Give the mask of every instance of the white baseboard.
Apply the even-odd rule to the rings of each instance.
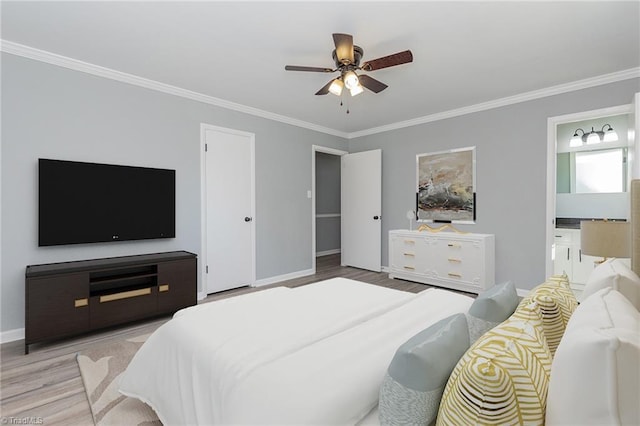
[[[292,279],[313,275],[314,273],[313,269],[309,269],[290,273],[272,277],[262,279],[258,280],[254,283],[253,287],[258,287],[280,282]]]
[[[327,250],[326,251],[316,252],[316,257],[320,257],[330,255],[342,253],[340,248],[337,249]]]
[[[25,337],[25,330],[24,328],[20,328],[18,329],[10,330],[2,332],[0,332],[0,344],[2,343],[6,343],[18,340],[24,339]]]
[[[197,295],[197,301],[200,301],[206,299],[208,295],[207,294],[206,292],[198,292]]]
[[[389,273],[389,267],[387,266],[382,266],[381,269],[382,272]]]

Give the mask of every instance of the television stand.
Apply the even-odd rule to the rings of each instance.
[[[172,314],[178,310],[197,303],[197,255],[184,251],[160,253],[27,266],[25,292],[25,354],[29,354],[29,344],[73,336],[95,330],[158,316]]]

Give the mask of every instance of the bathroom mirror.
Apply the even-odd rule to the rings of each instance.
[[[572,193],[576,194],[611,193],[627,192],[628,162],[628,147],[609,148],[557,153],[557,194]]]

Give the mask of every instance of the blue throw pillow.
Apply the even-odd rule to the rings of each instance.
[[[456,314],[438,322],[414,336],[398,348],[392,360],[380,390],[379,405],[379,420],[382,425],[430,424],[435,420],[445,386],[450,375],[458,361],[470,346],[467,321],[464,314]]]
[[[519,304],[519,298],[514,284],[511,281],[495,285],[489,289],[479,294],[469,309],[467,315],[467,319],[469,327],[470,343],[472,344],[482,335],[511,316]]]

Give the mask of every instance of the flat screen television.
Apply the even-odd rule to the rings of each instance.
[[[175,170],[46,159],[39,159],[38,195],[39,201],[39,246],[46,246],[163,238],[175,238]]]

